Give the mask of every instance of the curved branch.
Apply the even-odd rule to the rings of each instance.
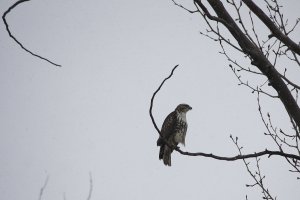
[[[200,156],[212,158],[218,160],[232,161],[244,159],[262,157],[260,156],[268,155],[269,157],[273,155],[276,155],[297,160],[300,160],[300,156],[292,154],[281,152],[283,151],[271,151],[266,149],[266,150],[260,152],[249,154],[233,156],[234,157],[227,157],[215,155],[211,153],[196,152],[196,153],[189,152],[183,151],[178,147],[174,149],[181,154],[183,155],[192,156]],[[172,70],[169,76],[164,79],[160,85],[153,94],[151,99],[149,113],[153,124],[155,128],[159,135],[161,135],[161,133],[157,125],[153,116],[152,111],[154,99],[156,95],[161,89],[164,83],[173,76],[173,74],[178,65],[176,65]]]
[[[56,66],[61,67],[61,65],[55,63],[46,58],[43,57],[35,53],[34,53],[25,47],[24,47],[22,43],[17,40],[12,34],[9,28],[9,26],[6,19],[7,14],[8,14],[18,5],[22,3],[31,0],[20,0],[16,2],[6,10],[2,16],[3,21],[5,25],[7,31],[10,37],[24,50],[34,56],[46,61],[51,64]]]
[[[162,82],[156,91],[154,92],[152,97],[151,100],[149,112],[152,122],[155,128],[159,134],[160,136],[161,134],[161,133],[157,125],[156,124],[155,120],[153,116],[152,111],[154,99],[157,93],[158,93],[165,82],[166,81],[173,76],[173,74],[175,70],[179,65],[177,65],[174,67],[173,68],[169,76],[162,81]]]

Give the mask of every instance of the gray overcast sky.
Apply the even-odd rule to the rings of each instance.
[[[200,35],[199,31],[205,31],[205,24],[199,15],[192,15],[173,5],[172,1],[141,1],[137,0],[119,1],[38,0],[21,4],[9,14],[7,18],[12,32],[29,49],[63,66],[62,68],[55,67],[26,53],[9,38],[3,23],[0,23],[0,93],[0,198],[10,200],[37,199],[39,190],[49,174],[49,181],[44,193],[43,199],[63,199],[63,194],[68,199],[86,199],[89,191],[89,172],[92,173],[94,184],[92,199],[187,199],[191,200],[202,199],[210,200],[219,199],[244,199],[247,193],[250,200],[260,197],[260,190],[245,187],[246,183],[253,183],[241,161],[233,162],[225,162],[199,157],[187,157],[174,153],[172,157],[172,167],[166,167],[158,160],[157,135],[148,115],[148,110],[152,93],[174,65],[181,64],[172,79],[167,82],[156,98],[153,111],[159,127],[166,115],[182,102],[190,104],[194,109],[188,113],[189,127],[185,150],[192,151],[213,152],[220,155],[228,156],[238,154],[228,135],[238,135],[246,153],[276,147],[263,134],[264,128],[257,111],[256,96],[245,88],[237,86],[237,81],[228,66],[227,60],[216,52],[220,49],[217,44]],[[281,159],[275,157],[270,159],[264,158],[261,163],[272,193],[280,199],[300,199],[299,183]],[[279,102],[268,103],[265,108],[273,114],[278,125],[287,124],[287,116]],[[299,12],[300,1],[291,0],[286,13],[294,20]],[[15,1],[1,0],[0,5],[1,14]]]

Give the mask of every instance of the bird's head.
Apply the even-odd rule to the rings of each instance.
[[[176,108],[175,110],[179,112],[184,112],[185,113],[192,109],[192,107],[187,104],[179,104]]]

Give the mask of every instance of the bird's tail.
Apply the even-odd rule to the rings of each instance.
[[[161,145],[159,153],[159,160],[163,159],[164,152],[165,146],[166,145]]]
[[[171,156],[172,150],[167,146],[165,146],[163,150],[164,150],[163,155],[163,161],[165,165],[170,166],[171,166]]]

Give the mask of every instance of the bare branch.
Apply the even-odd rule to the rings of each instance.
[[[39,58],[46,61],[51,64],[56,66],[61,67],[61,65],[55,63],[46,58],[39,55],[35,53],[34,53],[25,47],[24,46],[20,41],[17,40],[11,32],[9,28],[9,26],[7,22],[6,17],[14,8],[20,4],[31,0],[20,0],[16,2],[6,10],[2,16],[3,21],[5,25],[7,31],[9,35],[22,49],[31,54],[31,55]]]
[[[193,11],[188,9],[182,5],[177,3],[175,0],[172,0],[175,5],[183,9],[192,14],[198,12],[200,11],[198,10]]]

